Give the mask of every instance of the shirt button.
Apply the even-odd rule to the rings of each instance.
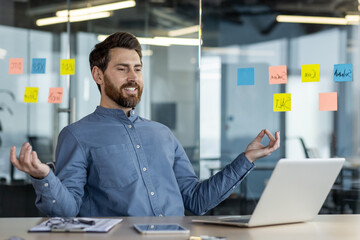
[[[132,128],[132,125],[128,125],[128,128]]]
[[[231,187],[234,189],[237,187],[235,186]]]
[[[153,196],[155,193],[153,192],[149,193]]]
[[[147,167],[146,169],[144,166],[143,171],[147,171]]]
[[[159,217],[163,217],[163,215],[161,214],[159,214]]]
[[[56,201],[57,200],[52,200],[52,203],[55,203]]]
[[[132,111],[130,112],[133,114],[136,112]]]
[[[136,145],[136,148],[139,149],[140,147],[140,145]]]
[[[50,184],[46,183],[45,182],[44,187],[48,187],[49,185]]]

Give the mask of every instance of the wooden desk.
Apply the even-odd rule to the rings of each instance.
[[[334,240],[349,240],[360,239],[360,215],[318,215],[314,221],[306,223],[302,223],[262,227],[249,229],[226,226],[212,225],[196,223],[192,223],[190,219],[197,218],[214,218],[214,216],[192,217],[125,217],[123,222],[118,225],[109,232],[105,234],[87,233],[28,233],[27,230],[43,219],[39,218],[0,218],[0,240],[9,239],[10,236],[16,236],[21,237],[27,240],[61,240],[68,238],[73,240],[82,239],[124,239],[128,240],[137,239],[162,239],[181,240],[188,239],[188,236],[158,236],[140,235],[133,228],[133,223],[178,223],[190,229],[191,236],[210,235],[225,236],[229,240],[237,239],[246,240],[255,240],[259,239],[274,240]]]

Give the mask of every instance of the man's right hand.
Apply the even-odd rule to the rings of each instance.
[[[20,151],[19,158],[20,159],[17,159],[16,154],[16,147],[12,146],[10,150],[10,160],[13,165],[19,170],[24,172],[30,175],[35,178],[42,179],[46,177],[49,174],[50,170],[49,166],[43,163],[39,160],[36,152],[32,151],[32,147],[28,142],[24,143]]]

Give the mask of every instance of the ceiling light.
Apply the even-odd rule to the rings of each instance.
[[[70,22],[75,22],[91,20],[95,19],[104,18],[111,16],[111,13],[109,12],[102,12],[98,13],[90,14],[78,16],[70,16]],[[39,19],[36,21],[36,25],[38,26],[42,26],[55,24],[67,22],[68,21],[68,17],[67,16],[65,17],[54,17]]]
[[[348,14],[350,15],[346,15],[345,18],[348,24],[354,25],[358,25],[360,21],[360,16],[358,15]]]
[[[199,44],[199,39],[189,38],[176,38],[164,37],[144,38],[139,37],[137,38],[140,43],[140,44],[147,45],[165,46],[178,45],[194,46],[198,46]],[[100,42],[104,40],[109,36],[107,35],[98,35],[97,39]]]
[[[109,11],[127,8],[133,7],[137,4],[134,0],[129,0],[131,1],[125,1],[114,3],[101,5],[85,8],[70,10],[70,16],[76,16],[89,14],[107,11]],[[56,16],[61,17],[67,17],[68,15],[68,10],[62,10],[56,12]]]
[[[346,19],[344,18],[327,17],[307,16],[301,16],[283,15],[278,15],[276,19],[279,22],[298,23],[318,24],[322,24],[339,25],[347,25],[348,23]]]
[[[195,46],[199,45],[199,39],[189,38],[179,38],[161,37],[154,37],[154,41],[158,42],[159,43],[164,43],[172,45],[180,45]]]
[[[199,30],[199,25],[194,25],[196,26],[192,26],[188,27],[175,30],[172,30],[168,32],[168,36],[173,37],[189,34],[198,32]]]

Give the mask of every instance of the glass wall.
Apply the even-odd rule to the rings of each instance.
[[[11,167],[9,160],[9,151],[12,144],[17,147],[18,153],[24,141],[30,141],[37,152],[41,161],[45,162],[54,161],[54,151],[59,131],[65,126],[93,112],[100,101],[100,95],[96,85],[92,78],[89,65],[89,54],[95,44],[101,41],[108,35],[117,31],[131,32],[138,37],[143,49],[143,68],[144,88],[142,100],[136,110],[140,116],[163,123],[170,128],[183,145],[196,171],[199,172],[199,139],[198,93],[199,71],[199,11],[198,2],[138,1],[115,1],[111,0],[83,1],[39,1],[35,0],[21,1],[5,0],[0,3],[1,18],[0,23],[0,67],[2,75],[0,94],[0,127],[1,145],[0,176],[1,180],[0,199],[0,216],[31,216],[38,215],[34,205],[35,197],[27,176]],[[81,21],[70,11],[70,23],[67,14],[61,19],[62,10],[86,9],[89,13],[95,6],[114,7],[106,11],[102,18],[86,13],[85,18],[98,18]],[[75,59],[74,73],[62,75],[61,70],[70,70],[60,65],[63,59]],[[13,73],[13,61],[22,62],[22,72]],[[57,90],[57,98],[50,94],[51,88],[62,88],[62,94]],[[45,59],[45,65],[35,65],[38,58]],[[49,103],[49,100],[59,100],[59,96],[63,97],[60,103]],[[16,209],[15,205],[22,205],[25,200],[26,206]],[[53,25],[49,20],[62,22]],[[38,91],[37,97],[33,94]]]
[[[201,61],[212,67],[201,66],[201,97],[204,91],[213,93],[201,99],[200,106],[202,107],[215,96],[221,102],[207,107],[205,111],[216,111],[212,119],[206,118],[202,108],[200,112],[200,165],[208,169],[209,176],[234,159],[258,133],[261,129],[268,128],[272,133],[281,130],[281,148],[270,156],[256,162],[257,166],[242,185],[232,196],[211,213],[218,214],[228,214],[251,213],[265,186],[277,161],[281,158],[315,158],[346,157],[346,163],[320,213],[359,213],[359,207],[359,109],[359,77],[356,72],[359,67],[359,1],[315,1],[304,3],[300,1],[273,1],[269,4],[265,1],[220,1],[204,3],[202,19],[203,32]],[[315,72],[319,78],[317,82],[303,82],[304,66],[314,64],[320,68]],[[291,101],[283,102],[284,108],[277,112],[275,94],[291,94]],[[283,21],[278,17],[282,15],[305,16],[307,23],[291,20]],[[202,128],[216,123],[216,135],[209,144],[210,135]],[[308,16],[332,17],[320,23],[309,23]],[[351,76],[349,81],[339,82],[336,77]],[[333,100],[322,101],[322,96],[337,95]],[[284,70],[277,74],[272,67],[283,66]],[[243,75],[248,69],[252,69],[255,75]],[[288,82],[281,84],[273,84],[274,80],[284,80]],[[324,103],[329,104],[333,103],[332,107],[322,110]],[[350,14],[355,20],[350,22]],[[318,17],[311,21],[319,21]],[[214,74],[208,75],[209,70]]]
[[[200,179],[205,179],[214,174],[240,154],[262,129],[266,128],[273,132],[281,130],[281,148],[269,156],[256,162],[256,168],[230,197],[208,214],[246,214],[251,213],[265,186],[277,161],[281,158],[332,157],[345,157],[347,161],[322,209],[321,213],[359,213],[359,157],[360,153],[359,108],[359,44],[360,31],[358,23],[359,1],[312,1],[305,4],[301,1],[274,1],[190,0],[151,0],[125,1],[103,0],[1,0],[0,5],[0,70],[2,74],[0,93],[0,216],[35,216],[39,215],[33,203],[35,196],[27,176],[13,169],[9,162],[9,149],[14,144],[18,150],[25,141],[30,141],[43,162],[54,161],[54,150],[59,132],[62,128],[94,111],[100,100],[100,95],[91,75],[88,57],[94,45],[115,31],[128,31],[139,37],[143,50],[144,93],[137,110],[141,116],[167,125],[183,145]],[[332,17],[343,22],[319,24],[279,22],[278,15],[294,15]],[[352,82],[334,82],[335,64],[352,64]],[[337,110],[319,111],[319,93],[337,93]],[[269,77],[272,66],[286,66],[286,84],[269,84]],[[302,65],[319,64],[319,82],[303,82]],[[291,111],[286,103],[285,111],[274,111],[274,94],[291,93]],[[61,74],[61,62],[65,59],[75,59],[74,74]],[[90,8],[110,4],[118,4],[114,8],[90,14]],[[249,83],[242,83],[239,74],[243,71],[254,71]],[[83,16],[68,14],[66,10],[84,9],[88,12]],[[355,20],[345,20],[348,15],[355,15]],[[58,99],[62,96],[60,103],[48,103]]]

